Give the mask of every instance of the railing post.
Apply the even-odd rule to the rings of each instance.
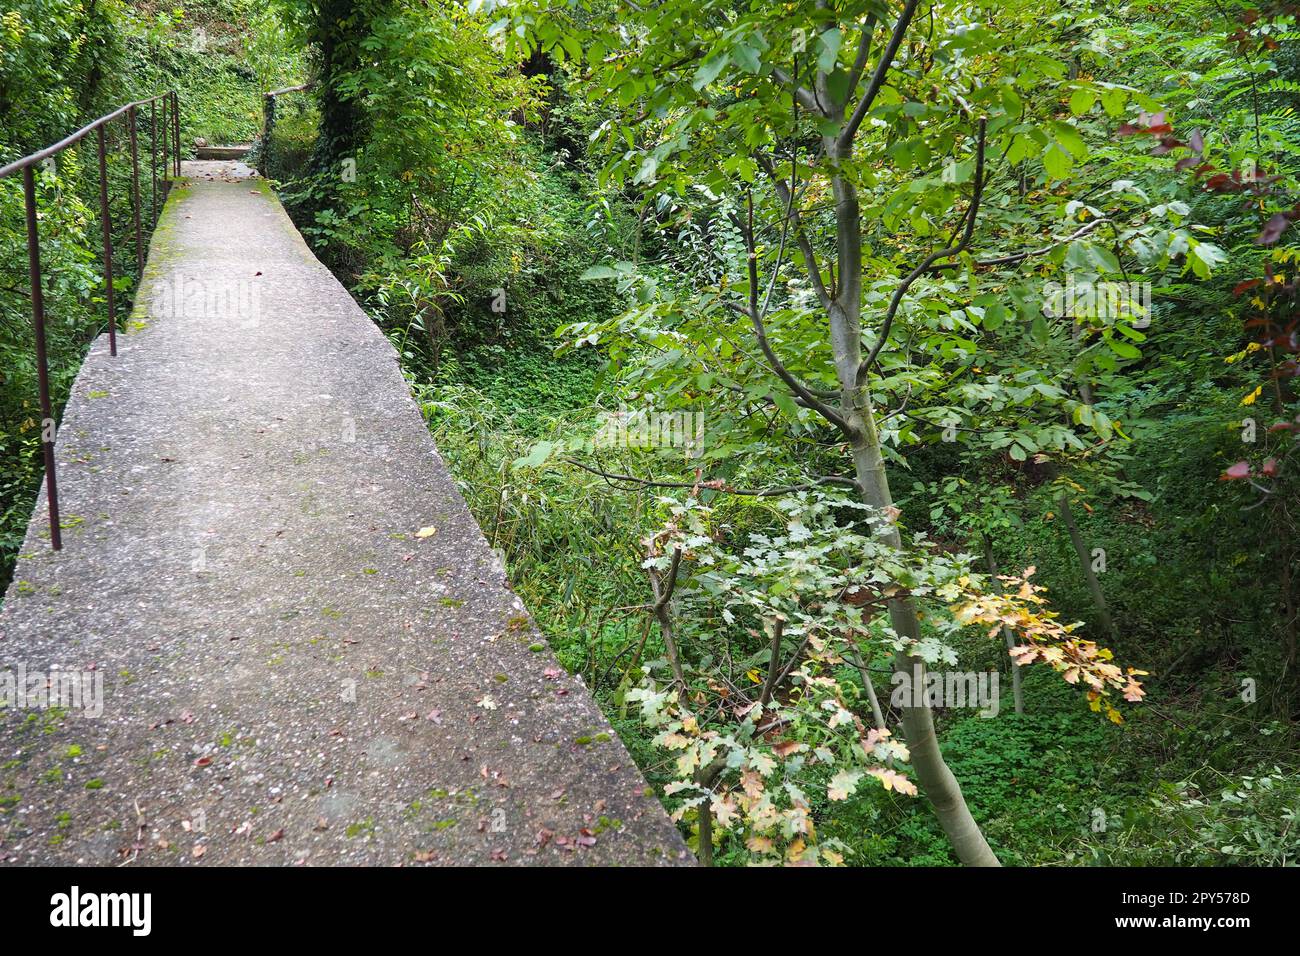
[[[152,220],[155,227],[158,220],[157,181],[157,142],[156,99],[150,102],[151,113],[150,117],[151,161],[151,177],[152,183],[151,188]]]
[[[162,144],[163,151],[162,164],[164,181],[163,186],[163,199],[164,205],[170,189],[169,182],[169,171],[171,167],[170,152],[169,146],[171,141],[169,113],[168,112],[169,98],[165,96],[161,99],[161,123],[163,135]]]
[[[51,541],[54,550],[61,550],[61,537],[55,466],[55,433],[50,395],[39,245],[33,167],[27,166],[23,170],[30,281],[37,360],[38,382],[42,415],[41,430],[45,470]]]
[[[175,167],[174,175],[178,178],[181,174],[181,156],[179,110],[179,96],[178,92],[172,91],[173,109],[173,117],[175,153],[174,161]]]
[[[138,295],[139,279],[143,276],[144,262],[141,223],[141,206],[136,107],[132,106],[129,113],[130,149],[131,148],[133,212],[136,254],[137,293]]]
[[[276,118],[275,114],[276,104],[275,94],[269,92],[264,95],[264,122],[261,149],[261,154],[258,165],[264,176],[269,176],[273,174],[272,150],[271,141]]]
[[[100,213],[103,242],[103,256],[108,324],[111,355],[117,356],[116,337],[116,323],[112,256],[110,215],[108,201],[105,135],[103,125],[97,127],[97,138],[100,185]]]

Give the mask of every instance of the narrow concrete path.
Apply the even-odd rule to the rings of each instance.
[[[532,625],[442,463],[384,337],[304,244],[266,184],[233,166],[194,164],[170,197],[153,240],[140,302],[114,359],[101,338],[77,379],[57,443],[65,549],[50,551],[41,496],[0,619],[0,676],[25,674],[31,696],[0,712],[0,861],[21,864],[679,864],[693,858],[581,682],[564,673]],[[46,680],[63,673],[61,701],[81,707],[39,707]],[[70,698],[71,677],[86,696]]]

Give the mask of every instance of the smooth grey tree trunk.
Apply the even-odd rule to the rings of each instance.
[[[996,866],[1000,864],[970,812],[959,784],[944,760],[938,742],[930,706],[922,704],[901,708],[901,721],[913,768],[924,792],[961,862],[972,866]],[[850,423],[860,428],[860,435],[852,443],[856,473],[865,503],[888,514],[894,507],[872,410],[867,402],[859,402],[863,407],[856,410]],[[909,597],[889,601],[888,610],[893,629],[902,639],[918,641],[923,634],[914,602]],[[901,651],[895,657],[895,670],[911,674],[918,666],[924,673],[924,664],[920,659]],[[896,526],[892,524],[883,539],[893,547],[902,549],[902,541]],[[858,363],[854,360],[852,376],[856,376]]]
[[[778,81],[791,84],[796,103],[820,120],[825,164],[830,172],[835,221],[835,251],[827,281],[823,278],[814,247],[806,235],[797,236],[808,276],[827,314],[832,354],[839,386],[837,408],[820,401],[781,366],[762,328],[764,308],[760,308],[751,201],[748,227],[749,309],[764,355],[795,394],[839,429],[851,451],[862,501],[887,515],[896,514],[887,475],[869,386],[859,379],[863,357],[861,316],[863,265],[860,205],[856,186],[845,170],[852,158],[856,133],[881,88],[918,6],[917,0],[906,0],[853,114],[846,119],[847,102],[832,94],[829,74],[816,70],[813,91],[799,86],[798,77],[775,72]],[[943,758],[935,732],[932,712],[927,704],[902,707],[901,722],[915,774],[962,864],[992,866],[1000,865],[971,814],[960,787]],[[910,596],[893,599],[886,605],[894,631],[905,641],[920,641],[922,634],[916,607]],[[848,96],[855,96],[858,82],[863,76],[877,19],[868,16],[859,39],[859,54]],[[775,162],[770,158],[763,164],[786,208],[787,226],[791,221],[797,185],[786,185],[775,172]],[[910,674],[923,662],[902,651],[895,658],[895,668]],[[897,527],[892,523],[881,539],[895,548],[903,547]],[[968,243],[978,208],[973,200],[964,241]],[[984,125],[981,121],[977,182],[982,174]],[[828,15],[826,30],[837,28],[829,3],[822,4]],[[897,287],[895,299],[904,295],[911,278]],[[887,338],[888,330],[880,327],[876,333]]]

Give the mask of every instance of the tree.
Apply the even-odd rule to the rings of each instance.
[[[497,25],[560,55],[584,59],[591,95],[617,104],[619,111],[599,130],[614,154],[605,174],[612,183],[637,191],[664,218],[705,206],[721,219],[708,227],[722,279],[711,295],[697,297],[668,338],[683,343],[652,363],[643,383],[666,382],[720,336],[727,344],[729,381],[710,367],[707,386],[738,391],[754,403],[774,405],[797,430],[816,430],[809,413],[832,430],[818,441],[844,448],[854,475],[815,478],[854,486],[863,504],[889,519],[875,532],[883,546],[903,552],[881,423],[896,413],[884,403],[942,394],[941,359],[966,367],[978,347],[962,333],[979,327],[943,302],[964,292],[954,277],[964,271],[969,285],[992,283],[972,254],[984,202],[998,159],[1010,165],[1041,157],[1044,181],[1062,180],[1087,152],[1077,126],[1056,116],[1056,102],[1039,118],[1026,109],[1018,90],[1039,87],[1050,95],[1074,82],[1048,42],[1006,48],[1029,9],[992,4],[969,7],[876,2],[767,4],[681,3],[619,9],[618,20],[570,17],[568,4],[528,4]],[[903,707],[902,724],[916,774],[962,862],[979,866],[997,863],[941,754],[928,704]],[[901,672],[920,667],[924,635],[916,599],[903,588],[885,602]],[[644,304],[628,316],[663,319],[682,305],[655,302],[655,283],[617,265],[592,274],[620,277]],[[595,343],[608,333],[650,335],[625,315],[616,329],[573,328],[576,339]],[[995,257],[990,266],[1015,266],[1046,250]],[[1122,110],[1129,93],[1108,89],[1110,104]],[[1016,218],[1003,202],[994,217],[1001,225]],[[753,349],[735,347],[736,335],[746,335]],[[1009,383],[991,389],[999,397],[1013,390]],[[914,334],[928,337],[920,350],[910,340]],[[728,271],[738,252],[742,268]]]

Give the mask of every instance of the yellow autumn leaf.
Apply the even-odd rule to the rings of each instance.
[[[1243,359],[1252,353],[1261,349],[1263,347],[1257,342],[1252,341],[1242,350],[1234,354],[1225,357],[1223,361],[1227,364],[1232,364]],[[1264,308],[1262,302],[1259,307]]]
[[[746,841],[746,845],[749,850],[754,853],[759,854],[772,852],[775,847],[774,841],[768,837],[760,836],[751,836]]]
[[[437,532],[435,526],[426,526],[417,531],[415,535],[416,538],[422,539],[430,537]]]
[[[1244,406],[1248,406],[1253,405],[1262,392],[1262,385],[1261,385],[1243,399],[1240,404]]]

